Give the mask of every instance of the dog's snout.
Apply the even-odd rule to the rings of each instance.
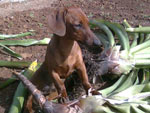
[[[91,29],[90,28],[87,30],[88,32],[87,31],[85,35],[86,39],[85,41],[88,46],[100,46],[98,47],[102,46],[102,43],[101,42]]]
[[[93,45],[96,46],[101,46],[102,44],[99,39],[95,38],[93,41]]]

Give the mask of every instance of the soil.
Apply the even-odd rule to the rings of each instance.
[[[76,5],[82,8],[89,18],[98,18],[120,23],[125,19],[133,26],[139,25],[139,24],[143,26],[150,26],[150,1],[148,0],[128,0],[130,1],[124,0],[68,0],[61,0],[61,2],[58,0],[54,0],[51,3],[47,2],[49,0],[43,0],[41,3],[41,0],[37,0],[37,4],[35,4],[35,0],[33,0],[30,4],[27,2],[22,5],[19,3],[8,3],[0,4],[0,34],[17,34],[23,32],[29,31],[30,30],[34,30],[36,35],[32,36],[27,36],[23,38],[27,39],[31,38],[38,39],[42,39],[46,37],[50,38],[51,34],[49,33],[47,24],[46,17],[51,9],[65,5],[65,6]],[[33,61],[37,59],[41,63],[44,59],[46,48],[46,46],[41,46],[19,47],[11,47],[13,46],[9,47],[12,49],[23,56],[23,61]],[[99,74],[98,71],[99,67],[98,67],[96,62],[92,61],[91,58],[96,58],[99,54],[100,56],[100,50],[96,48],[94,49],[87,49],[85,46],[81,45],[81,46],[83,53],[84,60],[90,80],[91,83],[93,78],[89,76],[95,76]],[[7,113],[11,104],[14,93],[16,88],[19,82],[15,82],[6,88],[1,90],[0,91],[0,113]],[[0,70],[0,84],[12,76],[11,69],[5,67],[1,67]],[[17,60],[19,59],[16,59],[5,54],[0,50],[0,60],[18,61]],[[100,84],[99,83],[99,88],[106,87],[108,84],[108,80],[110,85],[114,81],[111,81],[104,77]],[[82,88],[74,88],[79,90],[77,91],[79,92],[83,92]],[[75,96],[69,98],[74,99],[76,95],[77,94],[74,94]],[[12,8],[13,10],[10,9]]]

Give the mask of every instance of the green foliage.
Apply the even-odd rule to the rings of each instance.
[[[124,27],[115,23],[108,22],[103,20],[99,20],[95,21],[91,21],[92,26],[94,23],[94,27],[91,28],[98,27],[99,29],[96,34],[100,34],[101,35],[97,35],[100,39],[102,35],[106,36],[106,31],[101,32],[101,27],[99,27],[99,22],[100,24],[102,23],[106,25],[109,30],[109,31],[113,32],[113,36],[111,36],[116,38],[111,40],[115,40],[115,46],[109,46],[109,47],[106,45],[111,45],[112,41],[110,41],[109,37],[103,41],[102,42],[105,48],[106,46],[107,48],[102,53],[100,57],[102,61],[100,62],[104,62],[109,65],[102,65],[100,66],[105,66],[105,70],[107,68],[109,74],[117,74],[121,77],[113,85],[109,87],[98,91],[103,95],[92,96],[92,100],[91,97],[86,98],[85,101],[85,109],[88,104],[94,102],[92,109],[92,113],[134,113],[141,113],[150,112],[149,98],[150,94],[150,59],[149,51],[150,49],[149,30],[150,27],[146,27],[134,28],[131,27],[126,20],[123,23]],[[116,50],[119,52],[113,51],[115,50],[114,48],[118,47],[119,45],[121,49]],[[117,65],[114,67],[110,66],[110,65],[110,64]],[[125,62],[129,62],[129,65],[125,65]],[[116,41],[117,37],[118,37],[120,41]],[[129,40],[131,41],[129,46]],[[121,70],[124,68],[126,70]],[[103,73],[106,74],[108,73]]]
[[[123,26],[117,23],[112,23],[107,21],[101,20],[91,20],[90,23],[92,29],[98,28],[95,33],[104,45],[104,50],[99,57],[100,61],[101,68],[100,70],[106,74],[108,73],[113,75],[119,75],[120,78],[113,85],[109,87],[99,91],[102,95],[91,96],[84,99],[84,105],[83,109],[86,113],[91,108],[93,113],[134,113],[132,112],[139,113],[150,112],[150,104],[149,106],[150,98],[149,100],[150,92],[150,51],[149,53],[150,47],[150,27],[144,27],[132,28],[126,20],[123,22]],[[7,46],[29,46],[37,44],[48,44],[50,40],[46,38],[42,40],[27,39],[25,40],[8,40],[0,41],[0,46],[4,48],[11,56],[21,59],[22,57],[18,54],[8,48]],[[20,83],[16,91],[9,113],[17,113],[21,112],[23,105],[25,96],[27,92],[22,83]],[[11,63],[9,62],[0,61],[0,66],[4,66],[25,67],[29,66],[29,63],[27,62],[22,63],[16,62]],[[4,88],[11,83],[17,79],[10,78],[7,82],[0,86],[0,88]],[[24,73],[28,76],[32,75],[34,71],[29,71],[30,68]],[[10,37],[14,38],[15,34],[14,36],[6,36],[5,38],[10,38]],[[3,36],[3,40],[5,35],[0,35]],[[40,23],[39,26],[43,26]],[[120,39],[118,40],[115,39]],[[92,107],[91,105],[92,102]]]

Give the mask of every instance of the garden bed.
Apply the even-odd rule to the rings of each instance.
[[[34,30],[35,31],[35,35],[31,36],[26,36],[25,39],[33,38],[36,39],[42,39],[46,37],[50,38],[51,36],[48,31],[46,17],[51,9],[52,8],[60,6],[63,3],[66,5],[77,5],[83,9],[86,13],[89,18],[98,18],[108,20],[110,21],[119,23],[123,21],[123,19],[127,19],[129,23],[133,26],[139,25],[139,24],[143,26],[150,26],[150,11],[149,9],[150,1],[146,0],[141,1],[139,0],[135,0],[126,1],[118,0],[109,1],[103,0],[93,0],[95,1],[89,0],[70,0],[72,1],[65,0],[67,1],[63,0],[61,4],[60,3],[59,1],[55,1],[49,6],[42,7],[41,3],[41,8],[37,8],[31,9],[29,8],[24,11],[20,9],[12,11],[10,14],[9,9],[4,13],[9,13],[4,15],[0,9],[0,33],[3,34],[17,34],[22,32],[26,32],[30,30]],[[23,61],[33,61],[37,59],[39,61],[37,62],[42,62],[44,59],[45,54],[46,50],[46,46],[42,46],[20,47],[11,47],[13,46],[9,47],[18,53],[20,53],[23,57]],[[89,76],[93,76],[98,74],[98,73],[97,69],[100,67],[97,67],[97,63],[91,60],[91,58],[97,58],[97,57],[100,53],[100,52],[99,48],[95,53],[95,49],[90,50],[85,47],[81,45],[82,47],[83,55],[87,70]],[[9,109],[15,90],[17,86],[18,82],[15,82],[8,87],[0,91],[0,113],[7,113]],[[0,67],[0,83],[4,82],[6,80],[12,76],[11,70],[15,70],[13,69],[8,68],[4,67]],[[4,53],[0,52],[0,60],[15,61],[19,60],[18,59],[11,57]],[[109,79],[105,78],[104,77],[98,87],[101,88],[106,87],[106,86],[111,84],[110,82],[108,83]],[[8,2],[7,4],[0,4],[0,8],[4,8],[4,6],[6,10],[7,8],[10,4]],[[15,3],[13,4],[10,5],[19,5],[20,4]],[[79,89],[81,93],[83,92],[82,87],[81,90]]]

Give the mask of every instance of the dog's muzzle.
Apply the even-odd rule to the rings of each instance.
[[[96,38],[96,39],[93,40],[93,46],[102,46],[102,44],[100,40]]]

